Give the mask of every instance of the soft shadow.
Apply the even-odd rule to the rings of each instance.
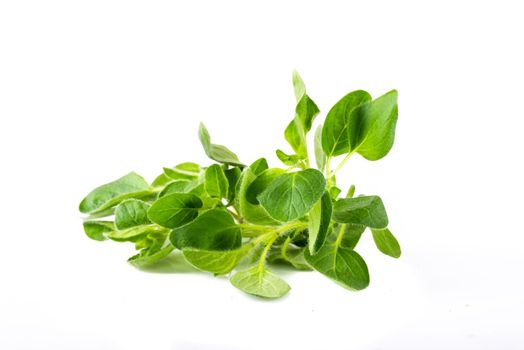
[[[165,274],[183,273],[187,273],[200,272],[200,271],[188,263],[180,253],[173,253],[168,256],[155,264],[147,267],[139,268],[142,272]]]

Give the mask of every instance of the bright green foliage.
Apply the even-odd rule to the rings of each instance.
[[[233,286],[256,297],[272,299],[282,297],[290,291],[290,286],[270,270],[270,266],[283,265],[299,270],[316,270],[347,289],[360,290],[368,286],[370,280],[366,262],[355,250],[360,240],[372,238],[380,252],[395,258],[401,257],[401,247],[388,228],[389,220],[381,197],[355,194],[355,187],[343,188],[337,182],[338,172],[353,154],[357,153],[369,160],[378,160],[385,156],[393,145],[398,114],[397,92],[393,90],[373,100],[369,93],[359,90],[347,94],[330,109],[323,123],[317,126],[314,135],[309,134],[320,111],[308,94],[302,78],[294,71],[293,81],[296,103],[293,118],[284,131],[284,137],[291,147],[290,155],[278,148],[276,155],[285,166],[281,168],[270,166],[265,158],[259,158],[247,166],[240,162],[236,154],[224,146],[213,144],[205,126],[201,123],[198,136],[207,156],[217,163],[203,165],[187,162],[167,167],[149,184],[144,178],[133,172],[93,190],[81,201],[79,209],[86,217],[83,224],[85,233],[89,238],[99,241],[110,240],[134,245],[137,253],[127,260],[137,268],[149,268],[174,254],[200,270],[217,275],[229,275]],[[311,167],[312,160],[308,151],[308,137],[313,141],[316,169]],[[334,168],[332,162],[342,154],[343,158]]]

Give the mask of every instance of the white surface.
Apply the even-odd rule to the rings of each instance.
[[[413,1],[275,2],[248,3],[244,1],[142,2],[3,1],[0,5],[0,146],[2,169],[0,281],[0,349],[9,349],[411,349],[524,349],[522,330],[524,246],[522,218],[523,87],[522,12],[516,1],[432,2]],[[372,282],[367,291],[349,293],[317,273],[285,272],[293,291],[277,302],[262,302],[241,294],[224,279],[196,273],[145,273],[134,269],[124,261],[133,253],[131,245],[93,242],[85,237],[76,205],[94,187],[134,170],[151,179],[164,167],[192,159],[207,164],[196,135],[198,121],[205,121],[215,142],[226,144],[248,162],[264,154],[276,164],[273,149],[286,147],[282,132],[293,114],[294,101],[290,77],[293,68],[299,69],[313,98],[324,113],[345,93],[362,87],[377,96],[393,88],[399,89],[400,113],[395,146],[388,157],[374,164],[354,157],[338,179],[345,185],[354,182],[361,193],[380,194],[388,208],[392,229],[402,243],[403,257],[397,261],[379,254],[367,235],[359,249],[369,264]]]

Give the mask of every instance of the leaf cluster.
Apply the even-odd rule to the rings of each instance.
[[[319,125],[314,134],[315,169],[310,166],[307,137],[320,110],[307,94],[303,79],[294,71],[293,79],[296,101],[295,115],[285,130],[284,135],[292,151],[287,153],[279,149],[275,153],[285,166],[272,168],[263,157],[246,166],[228,147],[212,143],[209,133],[202,123],[199,129],[199,138],[207,156],[217,163],[206,166],[188,162],[164,168],[162,173],[150,183],[134,172],[94,189],[80,202],[79,210],[86,215],[83,225],[87,236],[98,241],[110,240],[133,243],[138,253],[129,258],[129,263],[140,268],[155,264],[175,251],[197,269],[219,275],[231,274],[230,283],[244,292],[264,298],[279,298],[290,290],[290,286],[270,269],[269,265],[284,264],[299,270],[315,270],[350,290],[361,290],[369,285],[369,273],[365,261],[355,249],[365,230],[369,229],[378,250],[396,259],[402,254],[398,243],[388,227],[389,221],[381,198],[374,195],[355,196],[355,187],[351,186],[345,196],[336,183],[336,174],[353,154],[359,154],[366,159],[374,161],[382,158],[389,152],[393,144],[398,113],[397,92],[393,90],[375,99],[363,90],[353,91],[338,101],[328,112],[323,125]],[[331,169],[331,161],[339,156],[344,156],[335,169]]]

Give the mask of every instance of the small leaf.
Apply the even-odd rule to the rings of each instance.
[[[309,250],[312,255],[316,254],[324,244],[328,235],[332,212],[332,202],[329,193],[325,192],[324,194],[309,213],[308,229],[309,233]]]
[[[333,220],[340,223],[348,223],[362,225],[372,228],[381,229],[386,228],[388,224],[388,219],[382,200],[377,196],[360,196],[362,197],[351,198],[347,198],[339,200],[334,203]]]
[[[210,251],[190,249],[184,249],[183,252],[184,256],[189,263],[201,270],[213,273],[216,275],[222,275],[231,272],[246,255],[253,246],[254,245],[248,244],[239,249],[227,251]]]
[[[197,217],[199,208],[203,206],[202,200],[194,194],[188,193],[173,193],[158,199],[150,208],[148,212],[148,216],[151,221],[168,228],[173,228],[184,225]]]
[[[116,227],[120,230],[136,226],[149,224],[151,223],[147,215],[147,212],[151,205],[139,199],[129,199],[122,202],[116,207],[115,212],[115,223]]]
[[[164,168],[164,174],[168,177],[174,180],[195,180],[199,178],[201,171],[200,167],[197,163],[185,162],[187,163],[182,163],[172,168]]]
[[[159,194],[158,196],[159,198],[164,197],[170,194],[177,193],[188,193],[195,189],[198,185],[196,181],[182,180],[172,180],[172,182],[167,185]]]
[[[230,214],[224,210],[218,209],[213,209],[204,213],[188,224],[174,229],[171,233],[170,238],[171,243],[179,249],[193,248],[193,249],[217,251],[232,250],[241,247],[241,232],[239,226],[235,224],[234,220]]]
[[[297,166],[302,159],[296,155],[289,155],[280,150],[277,150],[276,153],[277,156],[282,163],[288,166]]]
[[[326,243],[318,252],[316,255],[312,255],[306,250],[304,254],[306,260],[314,269],[348,289],[359,290],[366,288],[369,284],[369,275],[367,266],[365,262],[359,254],[352,250],[347,248],[337,246],[336,243]]]
[[[350,152],[350,146],[348,137],[350,120],[349,122],[350,113],[357,107],[371,100],[371,96],[366,92],[361,90],[357,90],[346,95],[334,105],[328,113],[325,120],[322,132],[322,147],[325,153],[328,157],[337,156]]]
[[[242,218],[248,223],[262,225],[278,225],[279,222],[271,218],[267,211],[260,205],[250,203],[247,198],[247,191],[249,187],[257,178],[250,168],[245,168],[240,179],[238,194],[235,200],[236,201],[236,205]]]
[[[372,235],[375,243],[378,249],[383,253],[394,258],[399,258],[401,255],[401,249],[398,242],[391,232],[387,229],[380,230],[372,229]]]
[[[310,211],[323,194],[325,190],[326,182],[323,175],[318,170],[312,169],[305,170],[291,173],[282,174],[267,187],[258,197],[259,202],[264,208],[273,218],[282,222],[288,222],[300,218]]]
[[[349,137],[350,151],[359,153],[368,160],[377,160],[387,155],[394,143],[395,131],[398,116],[397,95],[397,90],[393,90],[369,103],[363,104],[353,110],[349,118],[348,139]]]
[[[143,268],[148,267],[155,264],[161,260],[167,257],[174,249],[173,245],[169,245],[164,248],[149,254],[139,254],[135,255],[128,259],[128,262],[132,265],[138,268]]]
[[[168,176],[164,173],[163,173],[158,176],[155,179],[151,184],[151,187],[156,188],[156,189],[165,187],[167,185],[173,181],[173,179]]]
[[[112,240],[120,242],[127,242],[125,241],[135,242],[140,239],[150,234],[159,233],[165,232],[166,229],[157,225],[152,224],[148,225],[143,225],[131,227],[126,229],[113,231],[108,233],[106,236]]]
[[[216,161],[220,163],[240,166],[244,166],[238,159],[237,155],[224,146],[220,145],[212,144],[210,138],[209,134],[206,128],[202,122],[199,129],[199,138],[206,154],[209,158]]]
[[[101,186],[92,191],[84,198],[80,204],[79,209],[82,213],[92,214],[101,212],[114,206],[126,199],[131,198],[142,198],[152,194],[152,193],[148,184],[141,176],[133,172],[132,172],[110,183]]]
[[[269,168],[267,161],[265,158],[261,158],[253,162],[249,167],[257,177],[258,176],[263,172]]]
[[[239,182],[242,172],[240,168],[238,167],[233,167],[233,168],[225,170],[224,172],[228,181],[228,196],[227,198],[229,202],[233,201],[237,195],[237,186]]]
[[[237,288],[246,293],[260,297],[267,298],[280,298],[289,292],[290,288],[286,282],[273,273],[257,265],[247,270],[241,271],[235,274],[230,278],[230,282]]]
[[[107,240],[106,234],[116,229],[115,228],[114,223],[109,221],[87,221],[83,223],[84,230],[87,236],[93,240],[102,241]]]
[[[210,197],[219,198],[225,198],[228,196],[229,184],[228,180],[221,166],[214,164],[207,168],[205,172],[205,189],[207,193]]]
[[[314,139],[315,157],[318,170],[322,172],[324,171],[327,157],[322,147],[322,125],[319,125],[316,130]]]

